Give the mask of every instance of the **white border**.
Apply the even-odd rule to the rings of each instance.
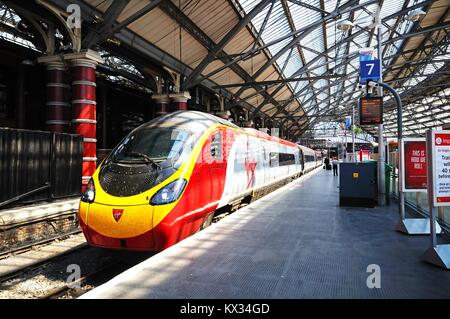
[[[425,142],[425,147],[426,145],[426,138],[403,138],[401,141],[401,145],[399,145],[401,156],[399,159],[399,165],[401,165],[400,168],[402,170],[401,179],[401,186],[402,192],[427,192],[427,188],[423,189],[406,189],[405,184],[406,184],[405,179],[406,174],[405,163],[404,146],[405,142]],[[428,159],[428,154],[427,156],[427,161]],[[427,182],[428,184],[428,179]]]

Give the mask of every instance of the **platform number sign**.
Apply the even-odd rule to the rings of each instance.
[[[360,83],[362,84],[366,84],[368,80],[377,81],[381,80],[380,79],[380,61],[378,60],[372,60],[368,61],[361,61],[360,64]]]

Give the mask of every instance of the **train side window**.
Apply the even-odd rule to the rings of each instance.
[[[270,167],[278,167],[279,165],[279,154],[274,152],[270,152],[269,154],[270,160]]]
[[[295,164],[295,158],[294,154],[288,153],[280,153],[279,156],[279,165],[282,166]]]
[[[211,140],[211,155],[215,160],[221,159],[222,155],[222,138],[220,133],[218,132],[216,133],[215,133]]]

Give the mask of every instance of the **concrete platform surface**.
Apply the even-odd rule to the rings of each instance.
[[[450,298],[450,273],[421,261],[421,256],[430,245],[429,236],[408,236],[395,231],[398,215],[395,206],[380,208],[342,208],[338,206],[338,178],[320,168],[240,210],[208,228],[139,264],[101,286],[85,294],[81,298],[286,298]],[[381,288],[369,288],[367,282],[375,286],[379,283]]]
[[[68,212],[76,212],[79,207],[79,203],[80,199],[78,197],[69,199],[57,200],[51,203],[41,203],[29,205],[7,209],[0,210],[0,227],[3,227],[11,225],[18,224],[25,222],[30,222],[44,218]]]

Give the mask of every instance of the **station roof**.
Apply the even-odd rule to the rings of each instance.
[[[80,3],[84,21],[90,25],[87,43],[92,45],[115,39],[124,47],[130,47],[185,76],[180,88],[188,89],[198,84],[203,84],[227,96],[231,105],[238,104],[250,110],[253,114],[271,118],[290,130],[292,138],[300,136],[319,123],[326,121],[341,121],[349,114],[362,93],[358,86],[360,48],[375,47],[377,43],[376,30],[373,26],[374,15],[379,7],[382,29],[382,45],[384,81],[397,89],[403,98],[405,135],[422,135],[425,128],[440,125],[450,120],[449,42],[450,20],[449,10],[450,0],[179,0],[115,0],[44,0],[60,8],[66,8],[69,3]],[[396,121],[393,99],[386,94],[385,125],[387,136],[396,136]],[[416,21],[407,18],[408,13],[421,8],[426,14]],[[342,20],[352,21],[354,27],[346,31],[340,30],[339,25]],[[375,135],[376,127],[363,127],[367,131]]]

